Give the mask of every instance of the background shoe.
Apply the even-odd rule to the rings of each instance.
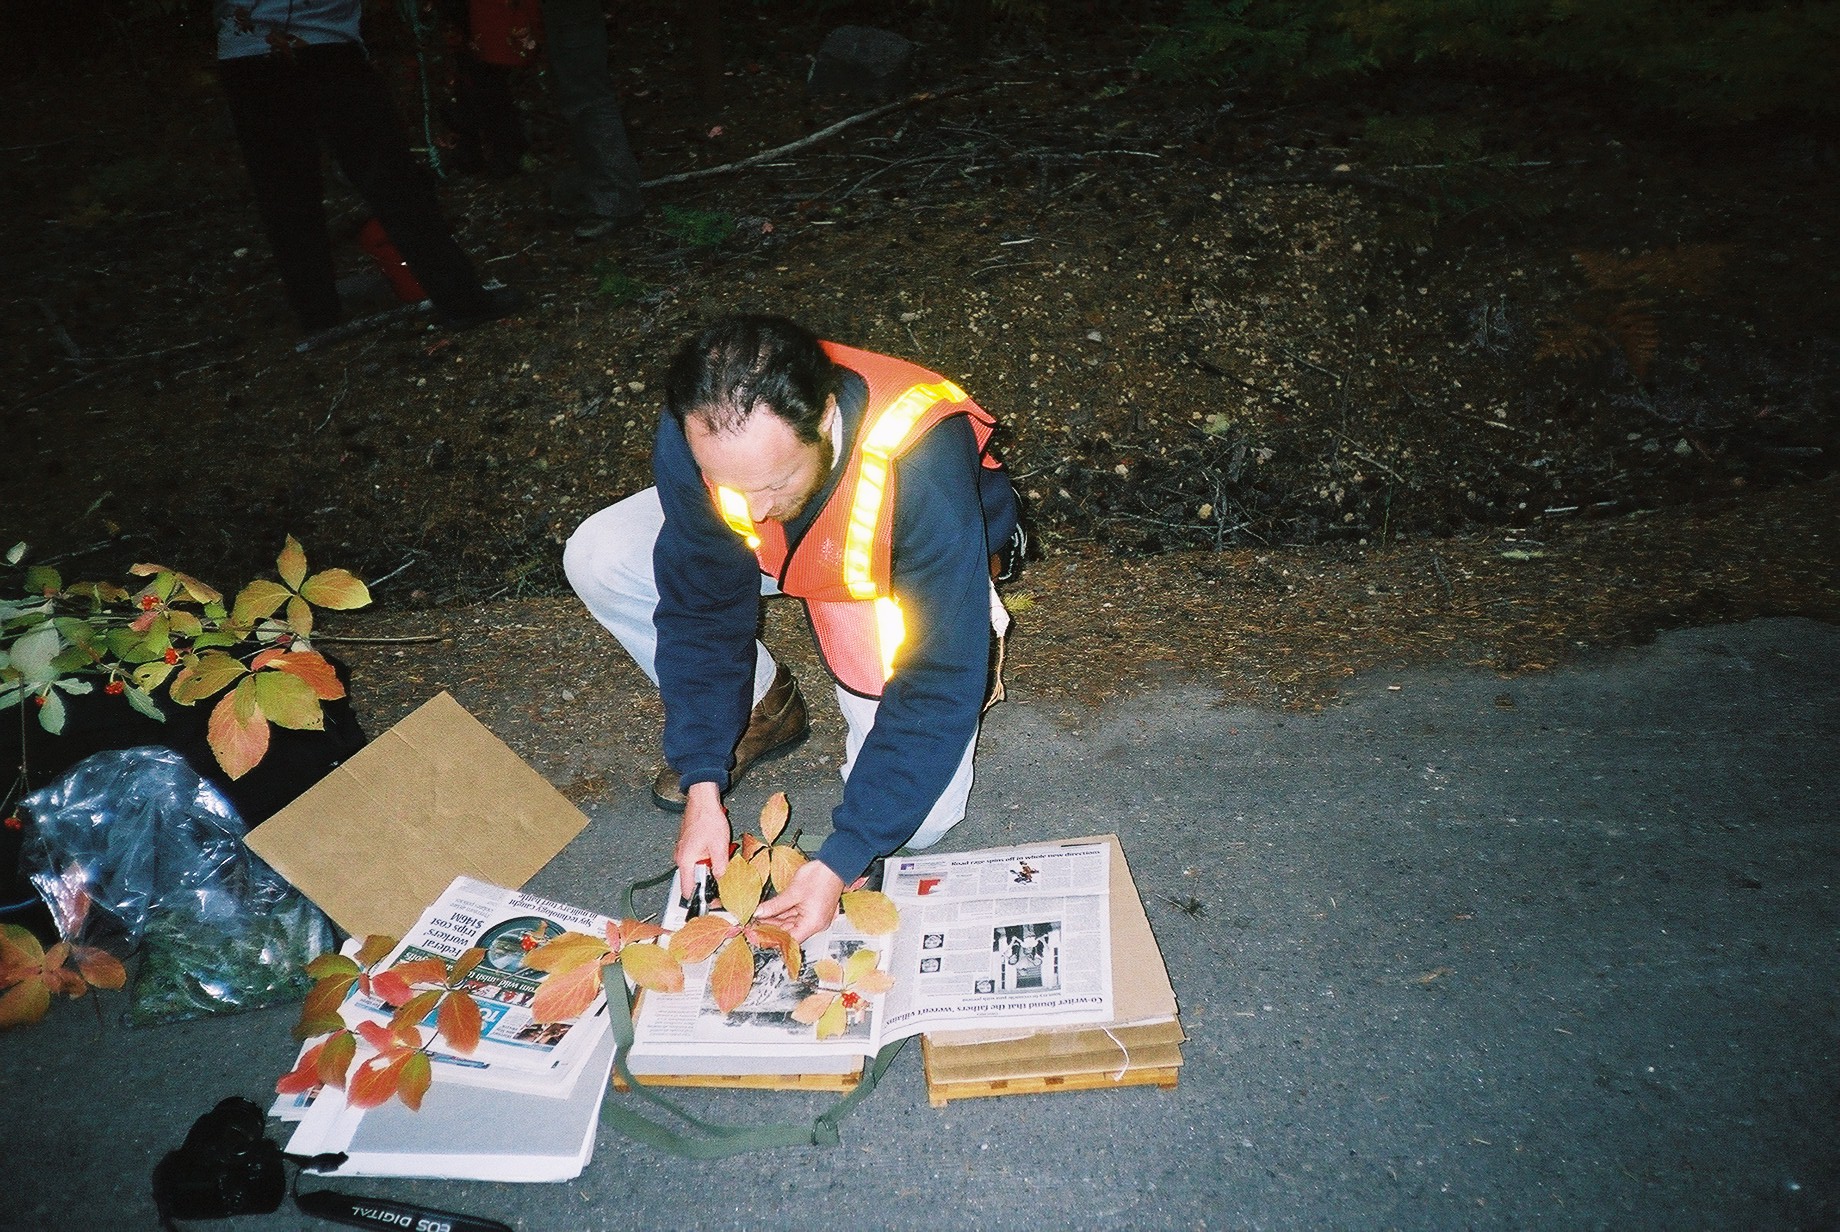
[[[789,751],[809,734],[809,723],[805,704],[795,678],[782,664],[769,691],[751,710],[748,726],[734,752],[734,765],[729,776],[729,788],[733,788],[754,762]],[[652,787],[652,799],[657,806],[668,811],[682,812],[687,802],[677,772],[667,765],[659,770]]]

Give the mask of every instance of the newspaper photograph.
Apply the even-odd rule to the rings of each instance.
[[[890,1039],[925,1030],[1001,1021],[1008,1026],[1041,1026],[1108,1021],[1113,1013],[1109,903],[1109,846],[1093,844],[1068,847],[1020,847],[964,853],[890,858],[883,886],[903,915],[890,962],[897,987],[888,995],[883,1032]]]
[[[450,961],[475,945],[486,952],[462,985],[481,1010],[482,1032],[478,1048],[468,1057],[437,1050],[431,1055],[445,1077],[538,1090],[564,1085],[592,1043],[578,1026],[605,1014],[601,997],[578,1019],[546,1024],[533,1022],[528,1009],[544,974],[524,966],[524,955],[567,930],[601,936],[607,917],[561,903],[463,877],[457,878],[423,915],[382,966],[433,955]],[[387,1023],[393,1011],[355,986],[344,1007],[349,1022],[360,1016]],[[433,1013],[420,1025],[431,1033],[435,1026]]]

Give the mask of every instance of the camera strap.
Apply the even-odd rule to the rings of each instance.
[[[508,1225],[494,1220],[426,1207],[396,1200],[371,1198],[325,1190],[302,1193],[297,1190],[293,1196],[297,1207],[308,1215],[353,1226],[387,1232],[512,1232]]]

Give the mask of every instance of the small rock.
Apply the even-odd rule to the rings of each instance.
[[[890,100],[908,85],[916,49],[915,43],[893,32],[865,26],[839,26],[826,37],[807,77],[807,96],[850,95],[873,101]]]

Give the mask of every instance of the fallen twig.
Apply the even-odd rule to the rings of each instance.
[[[748,168],[819,143],[849,127],[896,111],[947,97],[992,88],[987,84],[967,85],[945,90],[919,93],[845,118],[803,138],[728,164],[665,176],[642,182],[641,188],[648,189],[695,180]]]
[[[303,354],[368,331],[386,323],[431,310],[433,301],[425,300],[418,303],[400,305],[348,321],[336,326],[316,332],[295,345],[295,352]]]

